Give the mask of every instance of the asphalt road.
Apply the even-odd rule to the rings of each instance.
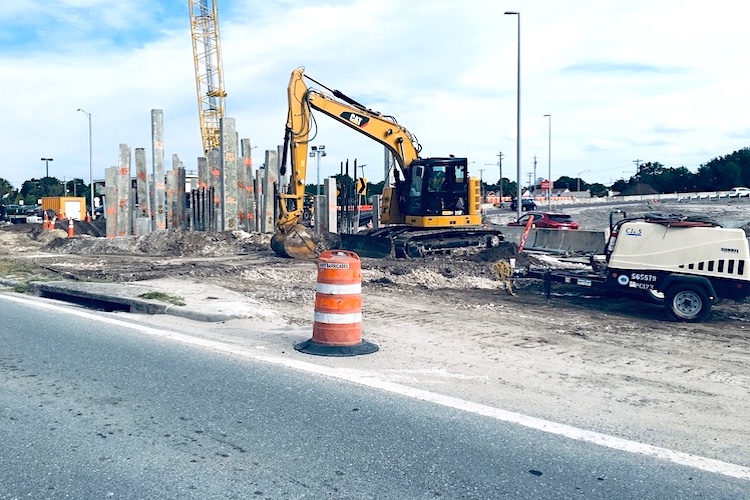
[[[632,498],[636,499],[701,498],[747,498],[750,482],[556,436],[464,412],[344,382],[165,340],[119,325],[12,302],[0,297],[0,499],[22,498],[277,499],[367,499]]]

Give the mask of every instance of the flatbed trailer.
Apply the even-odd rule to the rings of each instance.
[[[591,289],[607,289],[607,279],[605,275],[584,270],[558,270],[546,269],[542,270],[530,269],[520,276],[527,278],[533,278],[542,280],[544,284],[544,292],[547,299],[551,297],[552,283],[561,283],[569,285],[574,285]]]

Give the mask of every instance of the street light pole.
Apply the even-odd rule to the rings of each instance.
[[[551,210],[551,190],[552,186],[551,165],[551,114],[545,114],[544,117],[548,117],[548,188],[547,192],[548,202],[548,210]]]
[[[311,151],[309,155],[311,157],[317,157],[317,195],[321,195],[320,174],[320,156],[327,156],[327,153],[325,151],[325,145],[320,145],[318,146],[311,146]]]
[[[53,158],[40,158],[42,159],[40,160],[45,162],[46,173],[46,177],[49,177],[49,170],[48,166],[50,161],[53,161]]]
[[[88,121],[89,141],[89,168],[90,190],[90,212],[92,219],[94,216],[94,196],[93,173],[93,168],[92,145],[92,114],[80,108],[77,111],[84,113],[87,117]]]
[[[498,155],[499,177],[499,207],[502,207],[503,195],[503,184],[502,163],[503,153],[500,151]]]
[[[521,217],[522,208],[521,197],[521,168],[520,157],[521,141],[520,137],[521,131],[520,121],[521,85],[521,76],[520,72],[521,66],[521,49],[520,44],[521,40],[520,31],[520,12],[514,11],[505,11],[505,15],[517,15],[517,138],[516,142],[517,158],[516,156],[517,164],[517,186],[516,193],[517,217]]]
[[[484,192],[483,173],[485,169],[479,169],[480,173],[480,197],[481,203],[485,203]]]

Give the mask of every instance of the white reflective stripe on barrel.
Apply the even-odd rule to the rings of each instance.
[[[352,284],[346,285],[341,285],[324,283],[318,282],[316,288],[316,292],[329,295],[352,295],[361,293],[361,283]]]
[[[339,314],[331,313],[326,313],[315,311],[314,314],[314,321],[318,323],[339,324],[346,324],[361,323],[362,319],[362,313]]]

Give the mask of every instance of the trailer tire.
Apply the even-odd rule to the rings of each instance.
[[[666,293],[664,304],[669,314],[674,318],[681,321],[694,322],[698,322],[702,321],[710,314],[711,308],[711,303],[708,294],[704,288],[698,285],[683,283],[676,283],[669,288]]]

